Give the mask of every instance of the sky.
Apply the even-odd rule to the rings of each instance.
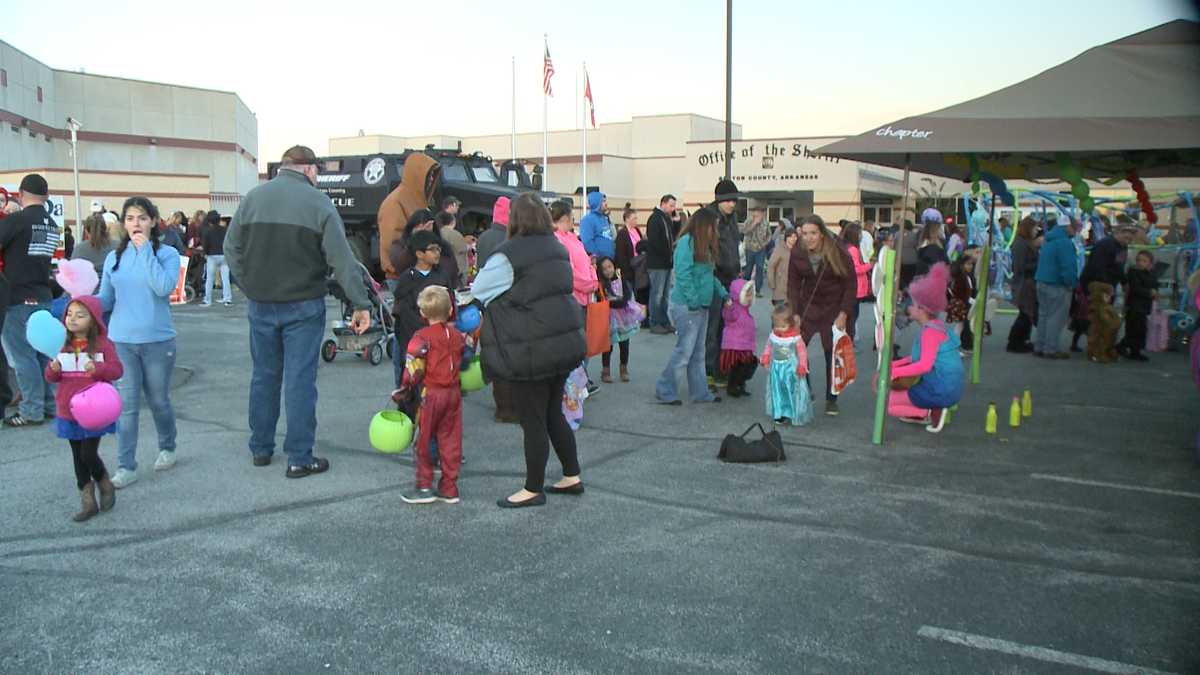
[[[52,67],[236,92],[258,117],[260,165],[276,159],[287,147],[300,142],[323,154],[331,137],[377,133],[404,136],[501,134],[510,131],[515,56],[518,132],[542,130],[542,56],[545,33],[556,70],[548,113],[551,130],[577,127],[577,75],[586,60],[599,123],[628,121],[632,116],[690,112],[724,119],[725,3],[721,1],[612,0],[383,2],[369,1],[259,3],[212,0],[201,3],[60,0],[49,4],[28,4],[0,15],[0,38]],[[749,138],[855,134],[900,118],[948,106],[1023,80],[1095,46],[1176,18],[1200,19],[1196,3],[1185,0],[1015,0],[981,3],[868,0],[733,0],[733,119]]]

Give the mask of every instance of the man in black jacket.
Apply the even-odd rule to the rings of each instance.
[[[3,307],[6,312],[2,327],[3,347],[14,371],[22,397],[19,412],[3,420],[4,426],[17,427],[43,424],[47,416],[53,416],[55,409],[54,388],[45,381],[43,371],[48,359],[36,351],[25,336],[30,315],[40,310],[48,310],[52,297],[50,282],[52,258],[61,241],[62,230],[48,213],[44,205],[48,198],[48,184],[40,174],[29,174],[23,178],[19,187],[22,210],[0,221],[0,249],[3,255],[3,273],[7,280],[8,300]]]
[[[673,222],[677,201],[673,195],[667,194],[660,199],[660,203],[648,219],[646,234],[646,263],[650,278],[650,291],[648,311],[650,329],[653,334],[670,334],[674,332],[670,325],[667,312],[671,285],[671,273],[673,266],[673,250],[676,233]]]
[[[723,179],[717,185],[714,192],[715,198],[712,206],[719,214],[717,227],[718,245],[718,253],[715,265],[715,277],[722,286],[728,289],[733,280],[740,274],[739,231],[736,213],[737,202],[740,197],[737,187],[731,180]],[[724,324],[722,313],[723,300],[716,293],[709,311],[706,341],[706,370],[715,385],[721,386],[724,381],[719,369],[720,347]]]

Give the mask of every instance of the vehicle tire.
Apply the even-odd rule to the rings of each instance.
[[[378,365],[383,361],[384,349],[380,344],[376,343],[367,348],[367,359],[372,366]]]
[[[337,354],[337,344],[334,340],[330,339],[322,343],[321,352],[321,357],[326,362],[332,362],[335,358]]]

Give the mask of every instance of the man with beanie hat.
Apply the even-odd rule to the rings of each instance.
[[[21,180],[18,196],[23,209],[0,222],[0,249],[3,253],[3,269],[8,281],[8,299],[0,333],[5,351],[15,373],[22,398],[18,412],[3,420],[4,426],[17,427],[43,424],[47,415],[54,416],[54,387],[45,381],[43,373],[47,360],[32,347],[25,336],[30,315],[40,310],[48,310],[52,299],[50,280],[53,256],[62,239],[62,229],[49,215],[44,205],[49,195],[47,182],[40,174],[29,174]]]
[[[718,254],[715,263],[715,277],[724,288],[728,289],[740,272],[739,239],[739,228],[736,216],[737,201],[741,196],[733,180],[723,179],[715,187],[713,208],[718,214],[717,232],[718,244]],[[724,324],[722,313],[723,301],[715,294],[709,312],[706,339],[706,370],[712,384],[719,385],[723,384],[719,366],[721,340]]]

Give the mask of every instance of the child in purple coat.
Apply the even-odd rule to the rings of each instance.
[[[755,297],[754,286],[741,279],[735,279],[730,286],[730,296],[735,301],[723,309],[724,329],[721,342],[720,371],[727,379],[727,392],[732,398],[750,396],[744,385],[752,378],[757,367],[756,328],[750,309]]]

